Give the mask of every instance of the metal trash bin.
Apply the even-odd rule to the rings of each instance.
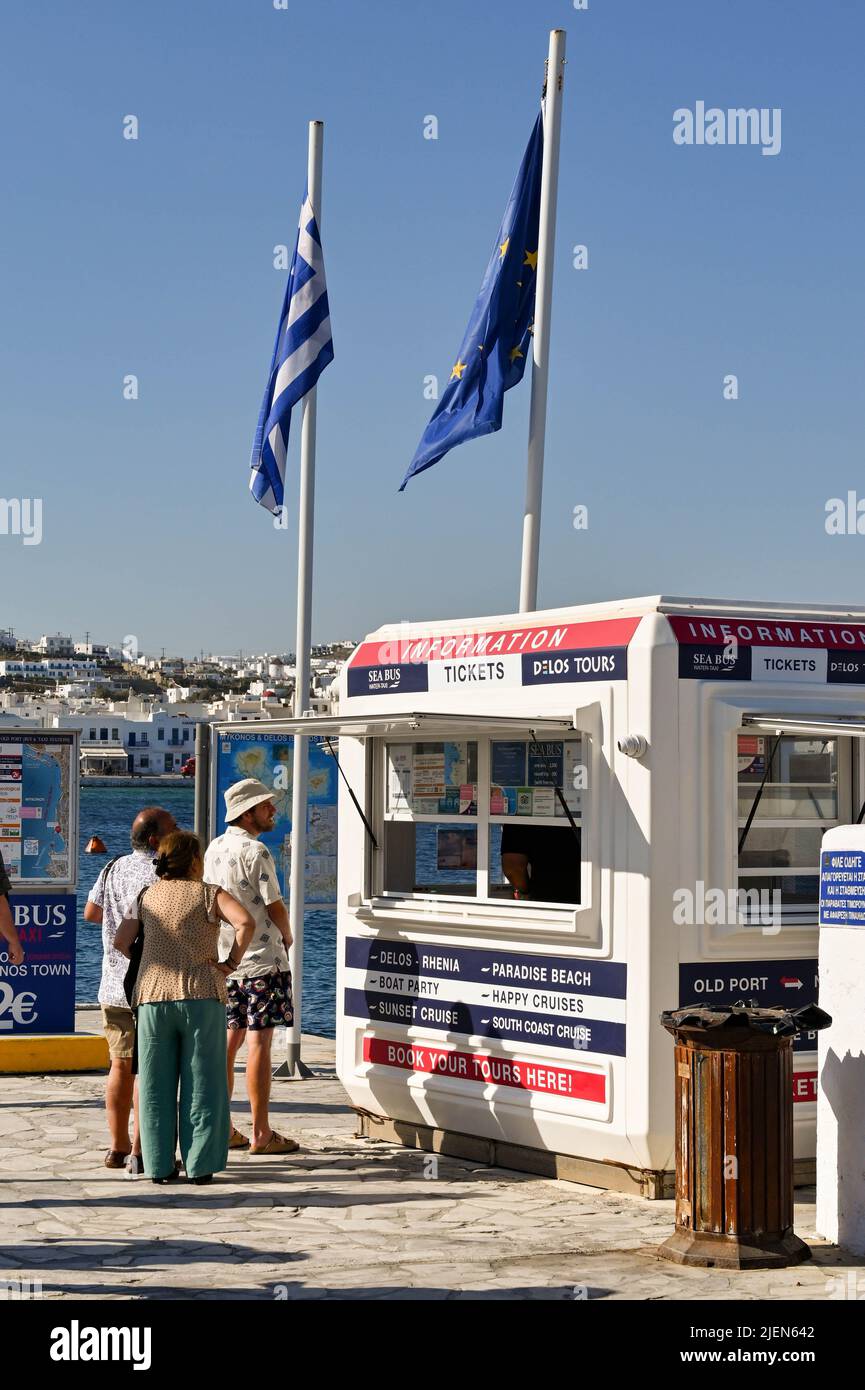
[[[675,1038],[676,1188],[675,1232],[657,1251],[662,1257],[684,1264],[737,1269],[779,1267],[800,1262],[810,1257],[810,1249],[793,1232],[793,1038],[798,1032],[826,1028],[832,1019],[813,1003],[796,1009],[763,1008],[742,1000],[730,1006],[704,1007],[697,1005],[662,1013],[660,1022]]]

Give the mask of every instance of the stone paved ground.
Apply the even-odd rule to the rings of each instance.
[[[303,1053],[318,1075],[311,1081],[274,1083],[274,1110],[282,1127],[302,1139],[302,1153],[282,1159],[232,1154],[229,1169],[210,1187],[157,1187],[142,1179],[134,1182],[100,1165],[105,1147],[102,1076],[0,1077],[0,1278],[41,1280],[45,1298],[332,1298],[747,1299],[826,1299],[854,1289],[865,1297],[865,1261],[852,1259],[814,1236],[813,1192],[800,1192],[796,1231],[813,1245],[813,1260],[789,1271],[735,1273],[683,1268],[658,1259],[653,1250],[672,1230],[673,1202],[656,1202],[453,1160],[354,1138],[355,1117],[334,1074],[332,1043],[309,1037]],[[247,1110],[241,1070],[236,1110]],[[79,1028],[94,1027],[95,1016],[79,1015]]]

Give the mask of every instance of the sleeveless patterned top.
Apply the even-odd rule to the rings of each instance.
[[[198,999],[216,999],[227,1003],[227,992],[224,978],[211,962],[218,957],[219,919],[215,915],[216,886],[195,880],[163,879],[147,888],[140,901],[139,916],[144,928],[144,942],[141,962],[133,998],[133,1008],[141,1004]]]

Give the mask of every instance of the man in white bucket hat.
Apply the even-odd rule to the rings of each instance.
[[[225,793],[227,830],[211,842],[205,856],[204,879],[234,895],[255,918],[256,926],[252,941],[240,961],[233,952],[234,930],[223,924],[221,944],[234,971],[227,979],[228,1073],[229,1096],[233,1089],[235,1058],[245,1039],[247,1043],[246,1080],[252,1115],[252,1143],[232,1124],[230,1148],[249,1148],[252,1154],[286,1154],[300,1148],[296,1140],[279,1135],[269,1124],[269,1106],[272,1070],[271,1053],[274,1027],[293,1024],[292,984],[287,952],[292,940],[288,913],[281,894],[276,868],[269,850],[257,837],[274,827],[277,811],[275,792],[257,779],[246,778],[230,786]]]

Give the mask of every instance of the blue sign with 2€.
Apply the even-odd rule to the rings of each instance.
[[[12,965],[7,949],[0,950],[0,1037],[15,1034],[72,1033],[75,1027],[76,895],[72,894],[31,893],[24,891],[11,894],[9,901],[25,959],[21,965]]]

